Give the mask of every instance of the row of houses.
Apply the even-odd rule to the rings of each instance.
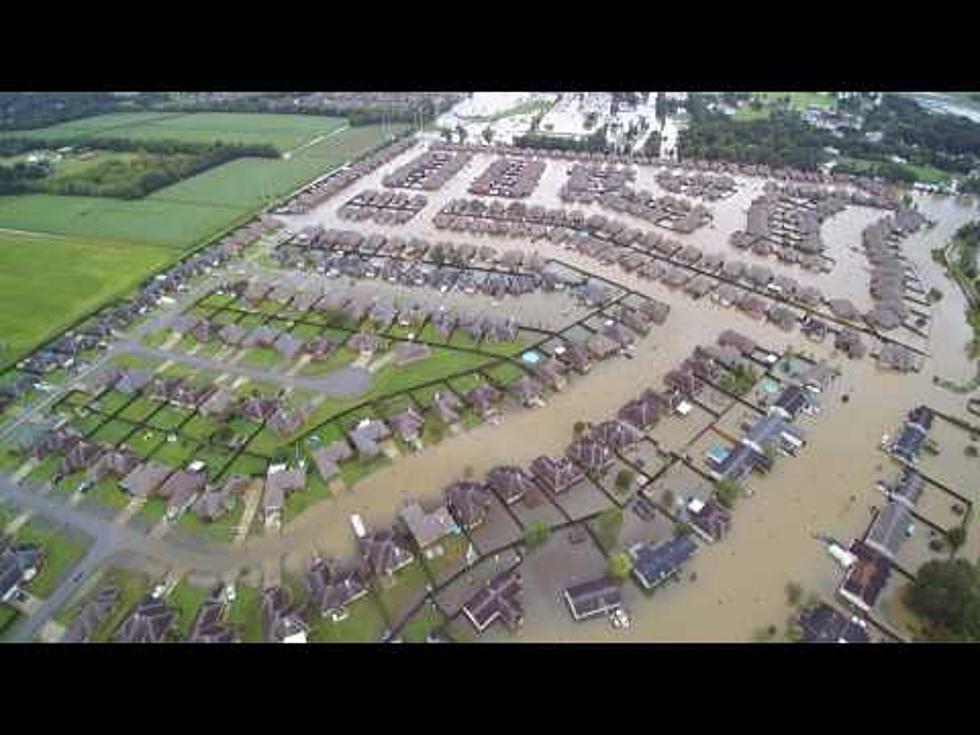
[[[596,202],[599,197],[607,193],[618,192],[636,179],[636,169],[629,166],[622,167],[615,165],[590,165],[576,164],[568,172],[568,179],[559,191],[559,197],[563,202],[570,203],[591,204]]]
[[[501,158],[492,162],[485,171],[472,182],[469,188],[470,194],[485,196],[493,196],[518,199],[530,196],[537,186],[545,170],[544,161],[519,158]]]
[[[428,200],[422,195],[410,196],[402,192],[365,190],[353,197],[337,210],[337,216],[342,220],[362,221],[371,220],[379,224],[392,225],[403,225],[417,215],[426,205]]]
[[[362,279],[375,279],[400,285],[432,288],[444,293],[456,291],[468,294],[484,293],[496,299],[527,294],[539,290],[554,290],[563,287],[563,280],[542,272],[514,272],[510,270],[479,268],[464,266],[417,262],[396,258],[293,248],[282,246],[271,255],[284,267],[309,268],[328,277],[335,278],[342,277]],[[523,252],[520,257],[504,258],[510,262],[524,262]]]
[[[762,164],[751,164],[714,160],[700,160],[694,159],[669,162],[637,152],[619,153],[585,152],[567,150],[526,148],[499,144],[492,145],[449,143],[440,141],[432,144],[431,148],[441,150],[484,152],[498,155],[565,160],[585,164],[630,166],[639,165],[741,176],[761,177],[791,184],[831,186],[848,186],[860,190],[868,197],[865,205],[883,208],[897,208],[899,204],[897,189],[888,183],[865,176],[841,172],[831,173],[790,168],[777,168]]]
[[[0,604],[7,603],[35,577],[43,565],[45,560],[44,552],[39,545],[32,543],[21,543],[13,542],[7,535],[0,534]]]
[[[657,184],[666,191],[674,194],[711,201],[717,201],[731,196],[737,191],[738,187],[735,179],[728,175],[717,175],[696,171],[692,172],[665,170],[658,173],[656,177]]]
[[[430,149],[384,177],[382,182],[385,187],[394,188],[420,189],[428,191],[436,191],[468,164],[472,157],[472,152],[453,153],[446,151]]]
[[[278,214],[301,214],[307,212],[328,198],[374,171],[411,148],[415,145],[415,140],[410,137],[396,141],[365,157],[333,171],[327,175],[312,182],[287,200],[273,211]]]
[[[908,295],[909,285],[914,276],[899,249],[899,242],[921,228],[925,221],[924,217],[915,209],[900,208],[893,216],[887,216],[865,228],[862,233],[862,245],[872,267],[869,288],[875,306],[864,316],[867,321],[879,330],[889,331],[898,328],[910,318],[911,313],[905,302]]]
[[[658,197],[646,190],[637,190],[624,186],[620,191],[611,191],[597,197],[596,203],[603,207],[618,213],[628,213],[659,227],[676,231],[685,234],[689,234],[711,222],[712,212],[702,204],[695,204],[686,199],[669,195]]]

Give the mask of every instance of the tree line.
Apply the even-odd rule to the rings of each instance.
[[[24,130],[40,128],[76,119],[130,109],[146,109],[168,98],[167,93],[137,93],[126,95],[102,92],[1,92],[0,97],[0,130]]]
[[[18,138],[0,140],[0,155],[15,155],[31,150],[59,148],[65,146],[115,152],[132,152],[140,155],[134,160],[127,162],[112,160],[103,162],[58,181],[45,181],[49,167],[28,167],[17,164],[0,168],[0,195],[20,194],[38,192],[67,195],[136,199],[230,161],[246,157],[279,158],[277,148],[269,144],[200,143],[180,141],[134,141],[127,139],[96,139],[80,138],[52,141]]]
[[[606,126],[602,126],[586,137],[581,139],[571,138],[565,138],[549,135],[529,132],[513,138],[513,143],[516,147],[555,150],[567,150],[581,152],[600,152],[604,153],[609,151],[606,133]]]

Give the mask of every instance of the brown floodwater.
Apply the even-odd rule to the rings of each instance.
[[[288,525],[283,539],[257,538],[246,543],[248,558],[290,548],[293,560],[314,549],[341,556],[355,553],[348,517],[359,512],[370,526],[390,524],[400,504],[409,498],[433,499],[469,466],[479,474],[500,462],[527,462],[538,454],[563,450],[575,421],[603,419],[646,387],[659,385],[664,373],[686,357],[696,344],[711,342],[729,326],[778,351],[793,346],[839,366],[843,376],[822,398],[822,412],[801,420],[810,441],[797,458],[782,458],[770,476],[751,478],[752,497],[740,499],[731,533],[723,542],[702,548],[686,571],[697,574],[646,599],[631,589],[625,600],[634,624],[628,631],[614,631],[606,620],[573,623],[554,589],[529,589],[526,621],[515,641],[749,641],[754,630],[773,624],[781,630],[790,612],[784,589],[790,581],[829,600],[839,580],[838,567],[811,534],[827,533],[844,542],[863,532],[870,520],[870,508],[882,499],[872,484],[898,467],[877,448],[883,434],[895,432],[907,411],[922,402],[970,421],[963,397],[933,386],[933,374],[956,380],[969,380],[976,368],[963,349],[971,334],[963,314],[964,298],[931,260],[930,249],[943,243],[959,225],[977,215],[976,206],[934,197],[917,196],[920,209],[939,224],[910,237],[902,246],[927,287],[938,285],[946,295],[934,310],[928,359],[922,372],[906,375],[880,371],[871,360],[847,361],[828,345],[818,345],[705,300],[695,301],[660,284],[645,281],[549,244],[436,231],[430,220],[447,199],[467,195],[466,186],[493,158],[481,153],[439,192],[427,193],[429,204],[410,224],[399,228],[337,220],[334,211],[360,188],[380,188],[380,178],[418,152],[414,150],[362,181],[357,187],[301,217],[288,218],[294,228],[316,222],[327,226],[457,241],[489,242],[502,248],[521,247],[572,263],[667,302],[673,307],[668,322],[638,344],[634,360],[615,359],[578,378],[544,408],[509,413],[500,425],[478,427],[372,474],[348,492],[311,509]],[[772,269],[821,288],[826,295],[850,298],[861,308],[869,307],[866,260],[850,248],[859,247],[861,230],[884,213],[856,206],[828,220],[822,234],[838,264],[830,274],[816,275],[768,259]],[[733,198],[710,204],[716,225],[677,239],[731,256],[728,233],[744,226],[744,207],[761,190],[762,180],[745,180]],[[977,463],[956,450],[942,453],[934,471],[973,499],[979,488],[960,487]],[[569,163],[551,161],[531,201],[554,207]],[[906,616],[891,597],[876,612],[900,628]],[[980,534],[973,525],[965,552],[974,558],[980,551]],[[651,171],[641,169],[637,186],[657,192]]]

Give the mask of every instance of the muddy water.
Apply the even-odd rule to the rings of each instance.
[[[567,444],[575,420],[603,418],[645,387],[658,384],[664,372],[686,357],[697,342],[712,342],[721,330],[733,326],[775,350],[794,345],[840,365],[844,376],[825,398],[821,415],[803,420],[810,442],[799,457],[782,459],[773,474],[751,480],[754,496],[740,500],[732,532],[724,542],[701,550],[689,569],[698,576],[650,599],[629,603],[635,625],[628,631],[613,631],[605,620],[575,625],[558,603],[545,612],[530,611],[518,640],[645,641],[749,641],[753,630],[773,624],[781,629],[789,613],[784,590],[788,582],[800,583],[807,592],[831,597],[838,579],[836,566],[810,534],[823,531],[845,541],[862,532],[870,520],[870,507],[881,500],[872,483],[895,470],[889,459],[877,449],[882,434],[894,432],[909,409],[922,402],[967,419],[964,398],[933,386],[932,374],[965,381],[975,370],[962,348],[970,334],[963,316],[963,299],[930,258],[929,250],[941,244],[958,226],[978,213],[952,200],[920,197],[920,208],[940,225],[909,238],[902,247],[918,268],[927,288],[937,284],[947,295],[935,311],[930,349],[932,356],[921,373],[906,376],[880,371],[871,361],[845,362],[827,346],[817,345],[704,300],[696,302],[661,285],[649,283],[544,243],[478,238],[502,247],[525,247],[569,261],[672,304],[669,321],[640,343],[635,361],[619,360],[597,368],[541,409],[510,414],[500,426],[483,426],[418,455],[405,458],[364,480],[352,492],[308,511],[289,526],[284,541],[250,541],[250,555],[316,547],[341,556],[354,552],[347,517],[359,511],[369,524],[387,524],[404,498],[437,498],[441,488],[471,465],[478,473],[502,461],[526,462],[538,453],[559,451]],[[867,304],[867,274],[861,254],[848,255],[847,248],[860,243],[860,230],[881,214],[855,207],[829,220],[823,235],[840,263],[824,281],[793,267],[788,272],[803,283],[815,283],[829,295],[851,298],[860,306]],[[490,156],[477,156],[467,169],[431,198],[427,209],[401,233],[448,240],[478,240],[462,233],[438,233],[429,220],[447,198],[464,195],[469,181],[489,163]],[[744,208],[755,193],[745,188],[727,202],[712,204],[717,225],[680,239],[726,253],[728,232],[744,225]],[[567,163],[551,162],[533,201],[554,207]],[[301,219],[344,228],[333,215],[339,200]],[[963,477],[965,457],[947,454],[951,476]],[[980,551],[980,533],[974,523],[966,549],[971,556]],[[362,230],[393,232],[392,228],[358,226]],[[383,172],[363,184],[376,186]]]

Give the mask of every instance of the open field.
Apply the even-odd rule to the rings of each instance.
[[[170,255],[166,248],[148,245],[137,245],[51,236],[12,235],[0,233],[0,332],[3,336],[0,346],[0,364],[49,337],[110,297],[120,295],[136,285],[149,271],[166,263]]]
[[[750,105],[745,105],[739,108],[732,118],[738,121],[749,121],[768,118],[770,108],[784,98],[789,97],[789,108],[797,112],[802,112],[812,105],[827,108],[832,107],[834,103],[833,95],[822,92],[758,92],[753,95],[764,105],[759,109],[753,109]]]
[[[367,126],[347,129],[305,148],[289,158],[276,160],[256,158],[238,159],[161,190],[147,198],[152,201],[183,202],[214,205],[223,207],[256,208],[266,203],[268,199],[286,195],[305,183],[354,157],[364,150],[380,144],[383,139],[381,126]]]
[[[0,197],[0,228],[165,246],[178,251],[184,251],[220,233],[238,221],[246,219],[247,211],[240,208],[146,199],[138,200],[118,200],[96,197],[38,195]]]
[[[124,138],[132,140],[166,140],[186,142],[210,142],[217,141],[252,144],[269,143],[284,151],[341,127],[345,123],[342,118],[314,116],[241,113],[117,113],[72,121],[49,127],[25,131],[10,131],[3,133],[3,137],[27,137],[41,139],[67,140],[81,136],[101,138]]]

